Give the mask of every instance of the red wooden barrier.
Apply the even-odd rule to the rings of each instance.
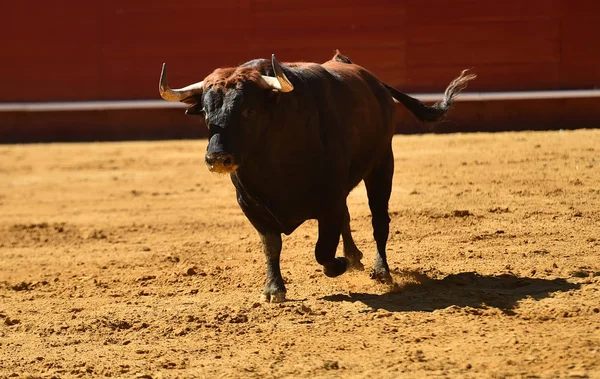
[[[309,0],[300,2],[263,0],[241,1],[227,0],[213,1],[183,0],[169,3],[156,0],[109,0],[101,2],[85,2],[73,0],[4,2],[0,57],[1,83],[0,102],[135,99],[157,98],[157,83],[161,63],[167,61],[170,67],[170,81],[175,87],[199,80],[218,67],[235,65],[253,58],[270,56],[274,51],[281,61],[326,61],[337,48],[391,84],[409,92],[438,92],[464,68],[473,67],[480,77],[469,89],[482,91],[593,88],[600,86],[600,2],[579,0],[510,0],[499,2],[484,0],[435,0],[323,1]]]

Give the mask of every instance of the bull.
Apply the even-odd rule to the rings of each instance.
[[[350,225],[350,217],[346,201],[351,190],[363,180],[366,186],[377,253],[370,278],[387,283],[393,282],[385,254],[389,230],[388,204],[391,192],[394,163],[392,140],[395,128],[396,103],[400,103],[424,123],[439,122],[448,111],[454,97],[476,76],[464,71],[449,84],[441,101],[432,106],[428,106],[384,83],[366,69],[354,63],[338,51],[332,59],[322,64],[310,63],[279,63],[276,58],[252,60],[238,67],[217,69],[200,82],[178,89],[168,87],[166,64],[163,65],[159,86],[160,96],[167,101],[179,101],[190,105],[185,114],[203,116],[210,133],[205,162],[210,171],[229,175],[236,191],[239,206],[259,234],[266,259],[266,279],[261,298],[269,303],[285,301],[286,290],[280,268],[282,234],[289,235],[306,220],[316,219],[318,223],[318,237],[314,255],[327,277],[337,277],[349,269],[363,269],[362,254],[353,241]],[[344,257],[335,257],[341,234]]]

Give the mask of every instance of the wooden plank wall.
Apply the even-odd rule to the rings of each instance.
[[[202,79],[215,68],[236,65],[253,58],[268,57],[274,51],[281,61],[326,61],[337,48],[394,86],[408,92],[434,92],[443,90],[446,84],[464,68],[474,68],[480,77],[469,89],[481,91],[600,88],[600,1],[582,0],[507,0],[500,2],[488,0],[375,0],[371,1],[347,0],[324,1],[222,0],[217,1],[183,0],[168,2],[156,0],[108,0],[99,2],[57,0],[53,1],[12,1],[3,3],[3,21],[0,27],[0,67],[1,73],[0,102],[138,99],[158,99],[157,84],[161,62],[168,61],[172,86],[182,86]]]

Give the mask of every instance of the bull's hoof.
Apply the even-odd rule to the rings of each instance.
[[[389,271],[389,269],[382,267],[375,267],[372,271],[370,277],[372,279],[377,281],[381,283],[390,285],[393,284],[393,280],[391,275]]]
[[[329,277],[336,277],[344,273],[347,269],[349,265],[349,260],[344,257],[338,257],[333,261],[324,267],[324,274]]]
[[[286,289],[281,276],[276,276],[271,278],[267,278],[263,292],[261,296],[261,301],[265,302],[276,303],[280,303],[285,301]]]
[[[284,292],[279,291],[279,292],[270,293],[264,292],[263,293],[260,298],[261,302],[272,303],[280,303],[285,301],[286,299],[286,293]]]

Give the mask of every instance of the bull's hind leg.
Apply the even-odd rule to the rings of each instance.
[[[373,234],[377,247],[377,256],[373,270],[371,274],[371,278],[382,282],[391,283],[392,279],[390,274],[386,256],[386,247],[389,231],[389,225],[390,219],[388,213],[388,204],[391,193],[394,164],[393,153],[390,147],[381,161],[364,180],[366,186],[372,217]]]
[[[348,266],[348,259],[344,257],[335,257],[336,252],[345,219],[345,215],[346,211],[345,207],[339,207],[327,213],[318,219],[318,226],[319,234],[315,250],[315,255],[317,262],[323,266],[323,271],[326,276],[335,277],[340,275],[345,272]]]
[[[356,270],[364,270],[364,266],[361,262],[363,255],[356,245],[354,241],[351,233],[350,220],[350,215],[346,207],[346,214],[343,225],[342,230],[342,235],[344,252],[344,256],[348,259],[349,263],[349,268]]]
[[[282,241],[281,234],[279,233],[268,232],[263,234],[259,232],[261,239],[266,260],[267,268],[267,274],[265,282],[265,287],[261,297],[262,301],[273,302],[271,303],[281,302],[285,300],[286,289],[283,280],[280,269],[280,255],[282,247]]]

